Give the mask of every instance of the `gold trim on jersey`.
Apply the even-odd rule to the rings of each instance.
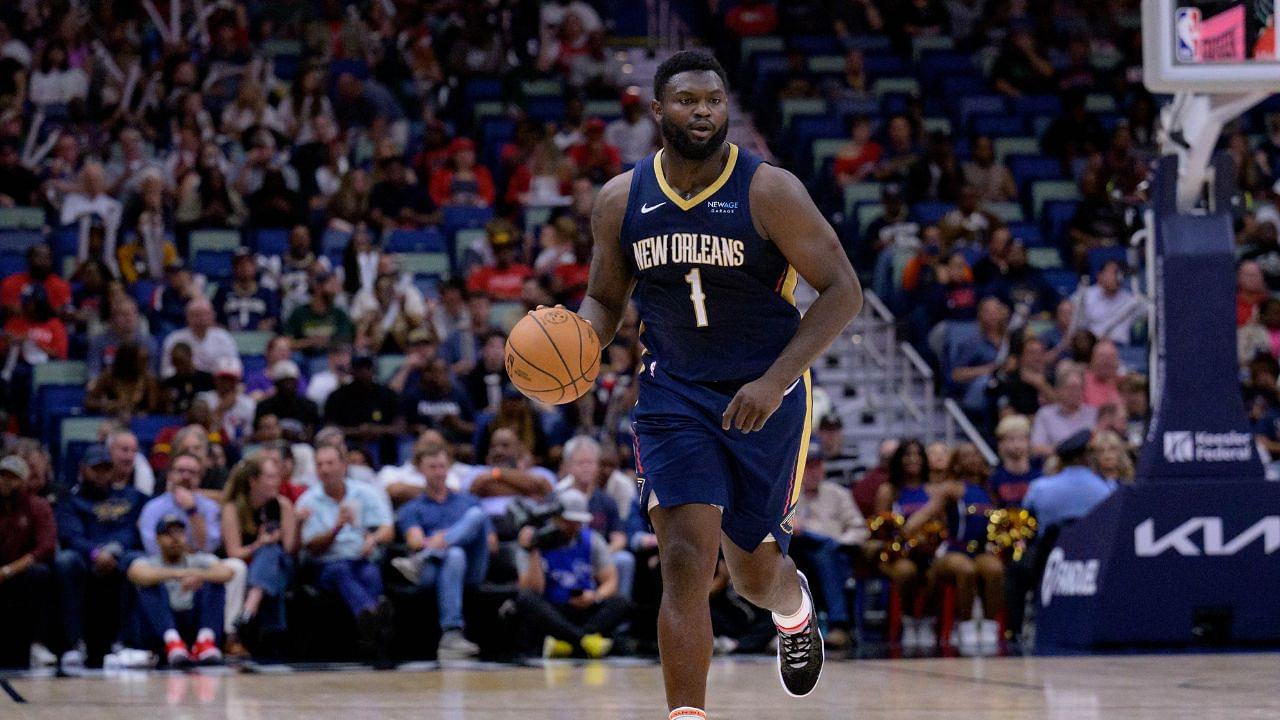
[[[802,491],[803,479],[811,437],[812,413],[813,406],[812,399],[811,374],[807,369],[802,376],[804,387],[806,408],[799,451],[796,460],[787,505],[784,511],[782,524],[785,528],[790,526],[790,521],[800,499]]]
[[[795,308],[796,302],[794,294],[798,281],[798,274],[793,266],[788,265],[786,275],[782,285],[781,292],[781,297]]]
[[[659,187],[672,203],[683,210],[687,211],[709,198],[727,182],[735,167],[739,149],[734,143],[727,143],[729,150],[728,158],[724,169],[718,178],[693,198],[686,200],[679,195],[667,182],[661,165],[662,149],[655,153],[653,162],[655,175]]]

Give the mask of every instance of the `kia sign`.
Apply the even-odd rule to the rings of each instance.
[[[1263,554],[1270,555],[1280,549],[1280,516],[1267,516],[1257,521],[1229,540],[1224,542],[1223,521],[1222,517],[1195,517],[1185,521],[1164,535],[1157,536],[1155,530],[1155,518],[1148,518],[1134,529],[1135,553],[1137,557],[1156,557],[1171,549],[1184,556],[1229,556],[1237,554],[1258,540],[1262,540]]]

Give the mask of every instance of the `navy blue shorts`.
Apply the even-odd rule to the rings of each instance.
[[[722,416],[737,389],[674,378],[650,359],[640,373],[638,401],[631,416],[640,493],[640,508],[647,512],[654,494],[660,507],[695,503],[716,505],[722,509],[721,529],[737,546],[750,552],[771,535],[785,554],[791,535],[790,520],[797,502],[810,435],[811,409],[811,380],[808,371],[787,392],[780,406],[759,431],[752,433],[722,429]]]

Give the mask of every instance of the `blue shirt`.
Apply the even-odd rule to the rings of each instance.
[[[345,482],[345,494],[340,503],[325,493],[322,485],[317,485],[306,491],[298,500],[298,509],[311,511],[302,528],[302,542],[306,543],[330,531],[336,524],[341,504],[350,505],[355,512],[355,523],[342,528],[326,552],[312,559],[323,561],[359,559],[367,530],[393,524],[393,517],[389,500],[382,490],[366,483],[354,482],[349,479]]]
[[[146,497],[133,487],[98,489],[81,483],[55,505],[59,539],[62,546],[79,553],[88,561],[93,551],[111,543],[118,544],[121,550],[116,555],[118,559],[124,551],[136,551],[142,547],[137,525],[142,510],[147,501]]]
[[[144,549],[148,555],[159,555],[159,550],[155,528],[160,519],[171,513],[187,519],[187,513],[177,505],[170,491],[151,499],[143,508],[138,521],[138,527]],[[193,552],[206,552],[211,553],[217,550],[221,544],[220,506],[217,502],[193,490],[196,510],[205,520],[206,530],[206,541],[203,546],[196,548],[188,522],[187,538]]]
[[[773,241],[760,235],[753,222],[749,194],[752,179],[762,160],[729,142],[727,162],[719,178],[695,197],[686,201],[671,189],[662,173],[661,151],[638,162],[634,169],[620,239],[625,264],[637,281],[632,297],[638,307],[646,356],[676,377],[691,381],[736,381],[757,379],[771,366],[794,335],[801,319],[793,298],[797,274]]]
[[[1102,478],[1087,467],[1071,465],[1054,475],[1046,476],[1032,482],[1023,501],[1023,507],[1035,514],[1042,529],[1047,527],[1083,517],[1104,500],[1115,490],[1115,484]]]
[[[430,535],[437,531],[447,529],[460,520],[469,508],[480,506],[478,500],[469,494],[449,492],[444,502],[437,502],[425,495],[421,495],[406,503],[400,508],[397,519],[397,527],[402,535],[413,527],[419,527],[425,534]]]

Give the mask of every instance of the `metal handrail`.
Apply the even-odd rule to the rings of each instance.
[[[943,405],[946,415],[946,426],[943,440],[949,445],[953,445],[955,438],[954,428],[958,426],[970,442],[974,444],[989,465],[994,467],[998,462],[998,456],[990,447],[956,402],[949,398],[944,400]]]
[[[932,441],[934,436],[932,414],[929,410],[934,407],[935,402],[934,387],[934,373],[922,356],[908,342],[901,342],[899,346],[904,358],[904,377],[912,370],[920,374],[923,390],[923,404],[926,410],[922,415],[925,430],[924,435],[928,441]],[[910,403],[914,404],[914,399],[910,399]]]

